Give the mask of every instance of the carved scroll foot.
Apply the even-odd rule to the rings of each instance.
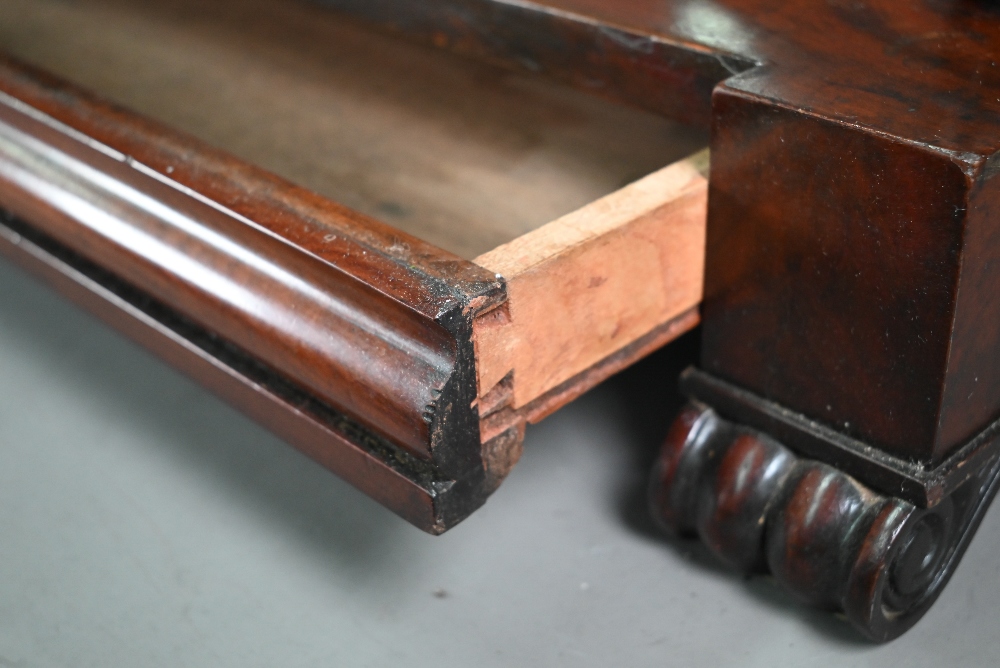
[[[870,490],[851,477],[826,464],[802,458],[764,434],[728,422],[704,405],[692,403],[678,416],[663,447],[652,477],[650,498],[654,516],[665,528],[678,535],[697,534],[713,553],[729,565],[744,572],[770,571],[778,582],[809,603],[842,612],[857,629],[876,642],[890,641],[912,627],[933,604],[954,570],[995,493],[1000,470],[995,462],[932,508],[922,509],[904,500]]]

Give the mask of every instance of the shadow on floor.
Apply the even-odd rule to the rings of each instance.
[[[403,521],[141,349],[66,302],[44,286],[5,261],[0,261],[0,338],[6,347],[42,370],[42,382],[68,390],[83,399],[100,418],[126,423],[125,432],[142,434],[130,446],[166,450],[170,462],[203,488],[222,489],[232,503],[249,506],[272,526],[276,534],[301,542],[322,560],[348,570],[357,578],[384,578],[398,540],[423,537]],[[4,381],[16,385],[18,380],[9,376]]]
[[[248,504],[274,527],[275,532],[297,540],[323,560],[347,570],[358,579],[383,578],[395,570],[389,562],[404,543],[427,538],[384,509],[147,354],[67,304],[50,291],[4,261],[0,266],[0,338],[47,368],[45,373],[98,406],[97,411],[126,416],[132,427],[144,435],[134,447],[169,447],[177,462],[203,481],[199,484],[224,486],[238,503]],[[646,505],[646,482],[659,444],[684,401],[676,387],[678,373],[698,359],[698,331],[693,332],[604,383],[597,391],[623,408],[621,428],[627,431],[623,440],[632,445],[626,469],[612,474],[622,476],[614,502],[622,523],[637,534],[680,553],[700,567],[732,581],[735,596],[740,590],[771,610],[803,619],[819,632],[847,645],[864,645],[859,636],[832,615],[802,606],[764,577],[742,578],[722,567],[698,541],[665,537],[652,521]]]
[[[698,362],[700,351],[700,328],[687,334],[606,382],[599,391],[605,392],[623,408],[623,428],[629,430],[623,440],[632,445],[628,470],[624,472],[615,502],[617,511],[623,523],[638,535],[661,543],[665,550],[672,550],[682,555],[700,568],[732,581],[734,595],[747,595],[775,613],[792,615],[802,620],[812,629],[824,636],[846,646],[873,647],[843,619],[830,612],[814,609],[801,603],[765,574],[745,576],[731,570],[719,562],[698,539],[667,535],[652,519],[647,500],[648,479],[660,446],[674,418],[687,401],[678,389],[678,377],[685,368]]]

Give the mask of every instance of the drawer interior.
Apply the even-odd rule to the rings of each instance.
[[[643,111],[626,108],[569,88],[374,33],[319,7],[283,0],[0,0],[0,49],[90,89],[143,114],[166,123],[317,192],[471,260],[705,146],[705,135]]]
[[[483,441],[542,417],[613,372],[697,324],[702,290],[707,180],[707,137],[703,132],[554,83],[376,33],[326,9],[293,0],[0,0],[0,49],[249,162],[472,261],[505,278],[507,301],[472,322]]]

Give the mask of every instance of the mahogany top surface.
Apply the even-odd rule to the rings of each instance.
[[[829,0],[822,2],[791,0],[543,0],[537,4],[559,11],[581,15],[659,40],[749,58],[761,64],[726,80],[724,86],[845,123],[855,124],[948,151],[989,155],[1000,147],[1000,5],[977,0]]]

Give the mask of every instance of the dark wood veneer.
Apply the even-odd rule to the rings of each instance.
[[[220,389],[267,424],[277,421],[279,431],[356,484],[429,531],[440,532],[472,511],[496,483],[481,455],[470,327],[474,314],[503,297],[499,281],[485,270],[169,131],[100,102],[17,64],[3,63],[0,89],[8,96],[0,101],[0,119],[3,123],[0,191],[4,207],[70,254],[110,270],[115,279],[159,304],[183,304],[183,316],[267,367],[281,369],[282,382],[302,388],[308,400],[343,411],[375,437],[430,465],[434,484],[406,492],[376,484],[382,464],[368,455],[340,456],[335,440],[322,449],[307,419],[300,433],[289,425],[287,407],[275,411],[275,397],[263,402],[227,380]],[[78,274],[62,260],[45,258],[46,274],[59,282]],[[128,323],[126,330],[159,350],[155,328],[140,317],[146,327]],[[453,488],[462,500],[446,510],[437,493]],[[181,363],[203,378],[204,359]],[[416,495],[423,497],[412,509],[398,499]],[[237,369],[234,374],[245,384],[260,384]],[[406,459],[382,453],[382,460]],[[86,288],[103,292],[88,279]],[[7,250],[24,250],[20,242]],[[217,389],[222,381],[207,379]]]
[[[0,253],[48,283],[65,296],[209,388],[331,470],[417,526],[435,534],[474,510],[484,497],[461,488],[455,489],[454,481],[435,478],[431,465],[420,462],[374,435],[339,412],[316,401],[249,356],[161,304],[23,222],[4,214],[0,223]]]
[[[713,129],[702,366],[717,376],[899,458],[935,465],[962,446],[998,417],[1000,302],[995,296],[998,186],[995,154],[1000,143],[1000,17],[991,3],[969,0],[826,2],[605,0],[550,0],[514,3],[497,0],[445,0],[441,2],[322,0],[323,5],[418,40],[573,83],[583,89]],[[396,440],[416,457],[447,459],[444,436],[421,418],[426,407],[448,405],[466,417],[434,416],[476,430],[474,413],[427,394],[466,372],[468,315],[504,300],[503,288],[492,275],[449,255],[391,229],[18,65],[3,67],[1,90],[274,233],[296,247],[295,252],[342,276],[347,303],[371,289],[387,301],[377,309],[393,331],[407,332],[436,352],[423,368],[404,371],[430,385],[369,402],[363,395],[385,381],[373,377],[364,388],[322,388],[309,364],[293,373],[303,386],[344,404],[372,429]]]
[[[116,326],[194,376],[342,476],[427,531],[443,532],[481,505],[518,459],[525,421],[536,421],[622,366],[695,325],[701,258],[665,273],[664,281],[686,281],[682,296],[657,304],[619,340],[601,344],[601,357],[572,359],[567,374],[521,398],[523,405],[490,404],[490,414],[482,415],[473,322],[508,299],[503,277],[302,188],[181,133],[13,59],[1,59],[0,70],[0,206],[5,211],[4,252]],[[673,188],[661,200],[647,196],[636,231],[671,212],[672,197],[684,198],[677,214],[686,216],[685,242],[699,248],[703,239],[704,175],[684,163],[661,179]],[[600,244],[568,236],[559,229],[543,239],[553,248],[600,259]],[[628,252],[631,219],[626,215],[602,229],[618,233],[615,253]],[[655,231],[659,253],[669,252],[670,237]],[[575,265],[570,258],[555,268],[570,273]],[[501,347],[510,334],[494,331]],[[594,259],[588,271],[605,271]],[[648,234],[634,241],[647,246]]]
[[[1000,386],[1000,301],[995,295],[999,189],[994,156],[1000,146],[1000,14],[992,3],[975,0],[828,2],[601,0],[547,0],[525,3],[455,0],[437,6],[393,0],[372,3],[322,0],[326,4],[443,46],[569,80],[586,89],[677,117],[713,124],[703,363],[710,371],[902,457],[937,463],[998,417]]]

